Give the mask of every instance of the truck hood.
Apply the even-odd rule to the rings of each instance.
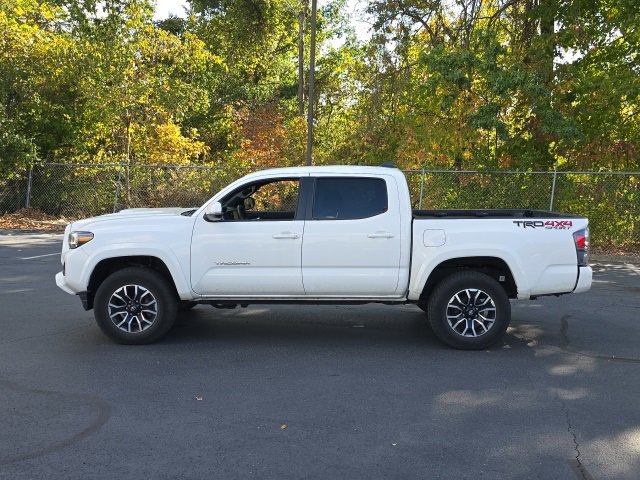
[[[98,222],[119,221],[141,222],[141,221],[153,219],[158,221],[162,221],[163,217],[190,216],[197,208],[173,207],[167,208],[134,208],[126,209],[116,213],[103,215],[75,221],[70,224],[70,231],[75,231],[80,230],[90,225]]]
[[[112,215],[121,215],[144,214],[177,214],[181,215],[183,212],[187,212],[195,209],[194,208],[174,207],[166,207],[164,208],[134,208],[124,209]]]

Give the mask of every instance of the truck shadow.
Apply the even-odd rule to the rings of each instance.
[[[395,346],[402,345],[441,350],[453,350],[436,339],[424,313],[415,306],[394,306],[374,305],[352,306],[310,306],[256,305],[244,309],[226,310],[216,310],[206,306],[199,306],[192,310],[180,314],[171,332],[162,340],[162,344],[189,344],[212,343],[239,344],[250,343],[254,345],[277,343],[282,346],[288,344],[354,344],[378,346],[382,345]],[[526,342],[509,332],[495,345],[490,350],[526,348]]]

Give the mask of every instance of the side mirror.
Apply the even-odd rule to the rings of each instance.
[[[211,222],[216,222],[222,220],[223,216],[223,211],[222,206],[220,202],[214,202],[209,205],[206,209],[204,217],[205,220]]]

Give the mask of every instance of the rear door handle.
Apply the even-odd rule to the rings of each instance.
[[[369,238],[393,238],[394,234],[384,231],[376,231],[378,232],[371,233],[366,236]]]
[[[276,233],[271,236],[275,239],[296,239],[300,237],[300,235],[296,233],[288,232],[282,232],[280,233]]]

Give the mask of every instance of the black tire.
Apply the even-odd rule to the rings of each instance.
[[[511,314],[509,298],[502,286],[495,280],[489,276],[476,271],[463,271],[446,277],[437,285],[430,296],[427,315],[434,332],[441,341],[455,348],[465,350],[478,350],[487,348],[496,342],[502,337],[510,322]]]
[[[94,303],[94,316],[99,327],[106,335],[117,343],[126,344],[148,344],[158,340],[167,333],[175,321],[178,303],[178,299],[173,287],[164,276],[153,270],[141,267],[129,267],[115,272],[105,279],[96,292]]]
[[[180,312],[186,312],[190,310],[196,306],[198,302],[188,301],[179,301],[178,305],[177,306],[177,311]]]

